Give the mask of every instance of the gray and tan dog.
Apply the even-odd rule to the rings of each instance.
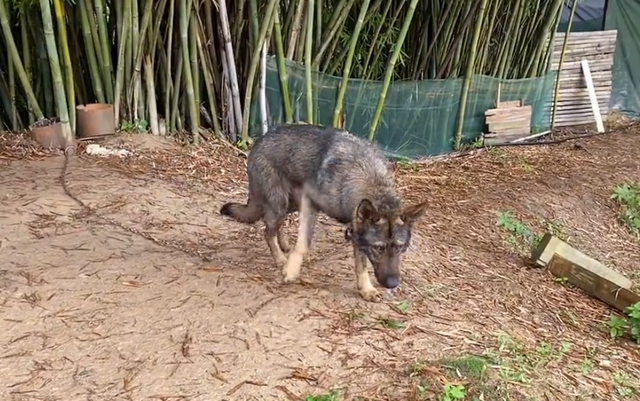
[[[299,276],[303,260],[310,247],[314,232],[317,213],[321,212],[347,226],[346,236],[353,245],[358,292],[365,300],[376,302],[382,298],[371,282],[366,267],[367,258],[372,264],[375,276],[380,285],[393,291],[400,283],[401,256],[410,245],[412,226],[426,212],[426,202],[403,208],[384,156],[376,146],[345,131],[316,125],[283,124],[271,127],[270,131],[256,140],[249,154],[247,165],[249,185],[248,204],[226,203],[219,212],[242,223],[251,224],[262,219],[265,225],[264,236],[274,260],[283,267],[284,283],[294,282]],[[299,210],[299,228],[297,241],[293,250],[280,229],[287,215]]]

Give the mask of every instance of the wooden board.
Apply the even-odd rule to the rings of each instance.
[[[568,282],[580,288],[592,296],[602,301],[624,313],[627,307],[640,301],[640,295],[635,294],[629,289],[621,287],[606,279],[600,275],[601,271],[596,271],[583,267],[556,254],[552,258],[548,265],[548,269],[557,277],[566,277]]]
[[[595,259],[588,256],[553,235],[546,233],[537,248],[533,250],[531,257],[536,264],[547,267],[556,277],[566,277],[570,283],[582,289],[591,295],[622,311],[629,305],[640,301],[640,296],[631,291],[632,282],[620,273],[608,268]]]

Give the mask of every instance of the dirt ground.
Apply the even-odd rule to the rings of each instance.
[[[315,245],[298,284],[281,285],[258,226],[248,226],[222,219],[217,212],[224,201],[245,199],[245,158],[236,150],[214,142],[199,148],[184,148],[148,135],[124,136],[111,139],[108,145],[129,148],[133,155],[124,158],[82,155],[70,158],[66,180],[68,191],[98,214],[83,208],[66,193],[59,178],[65,157],[31,148],[25,141],[4,135],[0,142],[0,399],[7,400],[358,400],[440,400],[445,394],[455,398],[450,386],[463,385],[468,400],[626,400],[640,395],[640,352],[629,339],[610,340],[607,323],[612,310],[541,269],[529,268],[496,224],[498,211],[509,211],[539,232],[544,227],[541,218],[555,222],[572,245],[632,278],[637,275],[640,244],[615,220],[619,210],[609,197],[615,185],[640,177],[637,127],[619,133],[551,146],[497,148],[470,156],[418,165],[399,165],[397,183],[408,202],[425,199],[433,203],[428,216],[416,227],[413,245],[405,257],[402,288],[395,300],[372,305],[356,295],[351,254],[340,227],[326,220],[319,221]]]

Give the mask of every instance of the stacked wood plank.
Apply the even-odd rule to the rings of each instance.
[[[531,125],[532,107],[529,105],[524,105],[521,100],[502,102],[498,100],[496,108],[485,111],[485,119],[489,133],[484,135],[484,144],[488,146],[512,141],[529,135],[531,131]]]
[[[612,69],[616,44],[617,30],[609,30],[593,32],[570,32],[559,77],[560,81],[555,118],[555,127],[571,126],[594,123],[594,118],[581,65],[581,60],[586,59],[588,60],[602,117],[606,120],[608,113],[608,105],[611,93],[612,77]],[[565,33],[557,33],[554,40],[553,56],[551,62],[551,69],[557,71],[565,37]]]

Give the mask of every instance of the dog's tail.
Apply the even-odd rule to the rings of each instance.
[[[220,214],[226,216],[230,217],[239,222],[247,224],[252,224],[259,220],[263,215],[263,208],[257,203],[249,199],[247,205],[239,203],[230,202],[223,205],[220,210]]]

